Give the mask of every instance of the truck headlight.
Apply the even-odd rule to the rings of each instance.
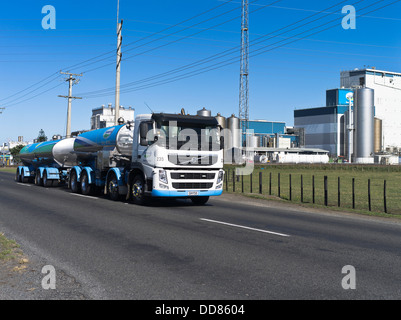
[[[164,170],[159,170],[159,181],[164,183],[166,184],[168,183],[167,176],[167,172]]]
[[[221,183],[223,181],[224,175],[224,171],[219,171],[217,182],[217,184]]]

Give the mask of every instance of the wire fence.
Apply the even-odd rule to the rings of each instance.
[[[233,193],[256,194],[265,197],[276,197],[293,202],[302,203],[307,203],[325,206],[393,214],[401,214],[401,168],[350,166],[339,169],[342,165],[320,166],[287,166],[272,165],[256,167],[251,175],[237,175],[234,166],[226,167],[225,184],[225,192]]]

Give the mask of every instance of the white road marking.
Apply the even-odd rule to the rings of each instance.
[[[254,231],[276,235],[284,237],[290,237],[290,235],[274,232],[266,230],[253,228],[245,226],[228,223],[219,221],[201,218],[200,220],[214,223],[240,228]]]
[[[32,186],[32,185],[20,183],[16,183],[19,185],[30,187]]]
[[[94,199],[98,200],[99,198],[91,196],[84,195],[75,193],[69,193],[72,195],[79,196],[81,197]]]

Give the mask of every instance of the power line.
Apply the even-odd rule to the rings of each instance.
[[[196,15],[181,22],[148,36],[142,38],[134,42],[127,44],[129,46],[144,40],[160,33],[166,31],[186,22],[190,21],[208,13],[226,5],[234,0],[229,0],[229,1],[214,7]],[[52,77],[58,74],[58,76],[55,80],[60,76],[57,71],[50,76],[12,95],[7,97],[0,100],[1,101],[7,100],[20,94],[30,89]],[[72,65],[66,68],[62,68],[65,70],[70,70],[90,61],[115,52],[116,51],[112,50],[92,58],[84,61],[77,64]],[[13,100],[8,104],[13,103],[12,106],[20,103],[21,102],[15,103],[13,102],[16,101],[36,91],[51,82],[49,82],[42,86],[31,91],[23,96]],[[25,102],[30,99],[26,99]],[[257,1],[259,0],[254,0]]]
[[[133,42],[127,44],[125,47],[128,47],[137,43],[141,41],[145,40],[161,33],[171,29],[182,24],[195,19],[201,16],[218,9],[219,8],[226,5],[232,1],[234,0],[228,0],[230,1],[224,2],[224,3],[214,7],[192,17],[182,21],[178,23],[168,27],[160,31],[156,32],[151,35],[142,38]],[[99,55],[90,59],[84,61],[78,64],[73,65],[66,68],[64,69],[72,69],[78,67],[79,65],[81,69],[87,65],[85,65],[81,66],[81,65],[104,56],[112,54],[114,55],[115,52],[116,51],[112,50]],[[93,63],[104,61],[104,59],[102,59],[95,62]]]
[[[152,40],[144,44],[139,45],[133,48],[128,49],[124,51],[124,53],[140,48],[152,43],[182,32],[204,23],[210,21],[227,14],[236,10],[240,9],[242,7],[237,7],[213,17],[202,21],[195,24],[191,26],[185,28]],[[129,56],[123,60],[132,58],[161,48],[166,46],[183,40],[193,36],[211,29],[217,26],[219,26],[237,19],[236,17],[222,23],[195,33],[188,36],[184,36],[181,38],[153,48],[134,55]],[[86,70],[84,73],[91,72],[103,68],[112,64],[113,63],[108,63],[101,66]],[[108,59],[107,57],[90,63],[80,67],[82,68]],[[178,25],[173,26],[165,29],[159,32],[155,33],[155,35],[177,26]],[[145,38],[139,40],[133,43],[129,44],[130,45],[134,44],[147,38],[146,36]],[[255,0],[252,2],[256,2],[260,0]],[[279,2],[283,0],[278,0],[275,2]],[[226,4],[230,2],[229,0]],[[148,36],[150,37],[154,35]]]
[[[57,85],[39,93],[22,101],[17,102],[9,105],[6,105],[6,108],[12,107],[16,105],[18,105],[27,101],[29,101],[52,90],[59,87],[60,86],[64,84],[62,83],[61,83]]]
[[[54,77],[54,76],[58,74],[59,73],[52,73],[51,75],[33,84],[26,88],[11,95],[5,98],[1,99],[0,100],[1,101],[7,100],[28,90],[45,81],[49,79]],[[42,87],[40,87],[28,93],[29,94]],[[52,79],[53,82],[56,79]],[[50,83],[51,81],[47,82]]]
[[[212,58],[222,54],[230,51],[235,52],[239,48],[238,46],[228,50],[221,52],[223,53],[216,54],[208,58],[207,58],[200,60],[201,62]],[[183,70],[187,69],[194,64],[198,64],[198,62],[196,62],[189,65],[179,68],[178,67],[178,71],[174,70],[167,72],[163,73],[162,75],[167,74],[171,74],[171,72],[176,73],[181,70]],[[275,3],[282,1],[283,0],[279,0],[266,5],[251,12],[252,13],[268,7]],[[133,56],[129,56],[129,57],[124,59],[126,60],[133,57],[141,55],[148,52],[153,50],[147,50],[149,51],[142,52],[137,54]],[[136,83],[144,80],[140,80],[129,84],[122,85],[121,88],[126,87]],[[87,72],[92,71],[110,65],[108,64],[90,70],[85,72]],[[104,89],[96,91],[95,92],[112,90],[115,88],[106,88],[108,89]],[[223,24],[238,18],[234,18],[224,22],[220,24]],[[151,78],[156,78],[160,76],[160,75],[157,75]],[[196,34],[198,33],[196,33],[189,36],[184,37],[187,38]],[[178,41],[174,41],[168,44],[170,44]],[[199,64],[202,64],[208,62],[208,61],[204,62]],[[200,32],[202,32],[211,28],[209,28],[202,31]],[[83,93],[83,95],[87,94],[89,93]],[[93,93],[94,91],[90,92]]]
[[[173,82],[181,80],[198,75],[218,69],[236,63],[238,58],[232,58],[216,64],[193,71],[188,73],[152,83],[146,85],[138,86],[134,88],[121,91],[121,93],[126,93],[146,89],[161,85],[167,84]],[[331,23],[335,21],[336,24],[324,29],[318,31],[300,38],[296,38],[289,42],[252,55],[250,56],[253,57],[277,49],[294,42],[298,41],[333,28],[337,26],[337,18],[328,22],[298,34],[297,36],[321,27]],[[370,11],[359,16],[362,17],[367,14],[377,11],[401,1],[401,0],[397,0],[383,6]],[[358,10],[360,11],[384,1],[385,0],[381,0]],[[85,98],[93,98],[107,96],[110,94],[100,94]],[[271,44],[255,51],[259,51],[273,45]],[[283,40],[280,41],[273,44],[281,43]],[[355,3],[354,5],[357,3],[364,1],[362,0]],[[291,37],[287,39],[294,38]]]
[[[67,72],[60,72],[60,74],[66,75],[70,76],[65,80],[69,82],[69,91],[68,96],[59,95],[58,97],[66,98],[68,99],[67,118],[66,134],[66,138],[70,138],[71,136],[71,105],[72,99],[83,99],[80,97],[76,97],[72,96],[72,86],[78,83],[79,79],[73,77],[80,77],[83,75],[81,74],[75,74]]]
[[[132,82],[121,86],[121,88],[132,86],[139,83],[148,82],[152,80],[156,80],[160,78],[186,70],[217,60],[234,53],[237,53],[241,46],[236,46],[229,49],[200,60],[196,62],[162,73],[154,76]],[[263,41],[253,44],[252,43],[264,38],[277,32],[298,24],[313,17],[317,15],[316,13],[312,15],[297,21],[286,26],[278,29],[255,39],[250,42],[251,44],[250,46],[263,42]],[[82,93],[82,95],[85,95],[110,91],[114,88],[108,88],[106,89],[99,90],[86,93]],[[293,29],[272,37],[264,41],[277,37],[282,34],[284,34],[308,24],[308,23]],[[348,0],[343,0],[335,5],[325,9],[320,12],[322,12],[332,8],[341,4]],[[273,5],[275,2],[269,4],[264,6],[263,8]],[[253,13],[261,9],[261,8],[254,10],[249,13]],[[321,17],[320,19],[325,18]],[[362,0],[360,1],[366,1]]]

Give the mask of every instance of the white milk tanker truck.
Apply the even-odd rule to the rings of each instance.
[[[85,132],[76,137],[27,145],[21,151],[19,155],[23,165],[18,167],[16,173],[16,181],[23,183],[33,182],[37,185],[48,187],[67,184],[72,192],[88,195],[100,189],[113,200],[124,198],[138,204],[143,204],[152,197],[190,198],[194,204],[204,205],[211,196],[222,195],[224,178],[223,163],[223,151],[220,136],[220,128],[217,121],[214,117],[197,116],[174,114],[155,113],[150,115],[140,115],[131,123]]]

